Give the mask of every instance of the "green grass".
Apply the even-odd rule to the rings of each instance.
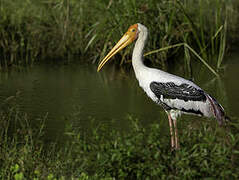
[[[239,128],[238,119],[224,127],[218,127],[215,121],[207,120],[203,119],[202,122],[193,123],[192,121],[179,121],[179,128],[181,149],[173,153],[170,148],[170,139],[168,135],[161,133],[159,124],[153,124],[147,128],[142,127],[140,122],[134,117],[130,116],[128,117],[130,129],[128,132],[121,132],[99,123],[93,123],[87,134],[80,132],[77,128],[72,125],[67,125],[64,134],[66,140],[63,145],[56,141],[44,141],[45,123],[48,118],[33,119],[29,118],[27,114],[20,111],[13,98],[9,98],[1,108],[0,117],[0,179],[14,179],[18,180],[27,179],[78,179],[82,180],[93,179],[198,179],[206,178],[215,179],[239,179],[239,145],[238,141],[239,135]],[[79,116],[70,115],[66,119],[73,120],[78,120]]]
[[[67,0],[59,0],[55,1],[51,0],[42,1],[18,0],[12,1],[0,0],[0,52],[1,56],[0,61],[1,68],[17,65],[30,65],[37,61],[58,61],[62,59],[69,61],[73,59],[82,59],[77,56],[84,56],[84,62],[98,63],[102,58],[117,41],[130,25],[139,22],[144,24],[150,29],[150,36],[146,52],[179,43],[186,43],[195,50],[198,54],[215,68],[219,69],[226,51],[226,45],[231,43],[226,39],[237,39],[238,10],[239,5],[236,1],[230,0],[194,1],[186,0],[182,1],[176,0],[151,0],[146,2],[142,0],[138,1],[134,0],[116,1],[103,0],[99,1]],[[160,53],[154,54],[150,57],[153,63],[159,64],[163,67],[167,66],[167,60],[184,55],[186,64],[190,64],[190,59],[187,52],[182,48],[176,48],[176,49],[164,51]],[[125,64],[125,60],[130,59],[131,51],[131,47],[120,53],[121,59],[120,64]]]

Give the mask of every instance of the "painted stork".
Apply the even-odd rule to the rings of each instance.
[[[128,31],[127,31],[119,41],[107,55],[100,63],[97,70],[98,71],[102,70],[101,69],[108,60],[118,52],[131,43],[137,39],[133,52],[132,59],[132,63],[135,74],[140,86],[152,100],[163,107],[167,114],[169,122],[171,139],[171,149],[179,149],[179,144],[177,126],[177,117],[182,114],[182,113],[208,117],[213,117],[217,119],[219,124],[224,123],[225,115],[223,107],[211,96],[194,83],[181,77],[176,76],[163,71],[158,69],[146,67],[143,63],[143,52],[145,44],[147,40],[148,34],[148,30],[143,24],[138,23],[129,27]]]

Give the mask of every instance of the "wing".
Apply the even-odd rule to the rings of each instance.
[[[205,102],[207,98],[206,97],[203,90],[199,89],[196,88],[188,84],[184,83],[180,85],[177,85],[172,82],[163,83],[159,82],[154,82],[150,83],[150,88],[157,98],[162,101],[162,99],[172,99],[170,100],[177,99],[182,100],[186,102],[189,101],[201,101]]]

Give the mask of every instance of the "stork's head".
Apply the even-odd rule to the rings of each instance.
[[[101,69],[108,60],[112,57],[118,52],[124,48],[128,45],[132,43],[138,37],[139,33],[140,32],[142,28],[147,28],[141,24],[137,23],[138,24],[131,25],[127,31],[123,36],[113,48],[105,57],[100,63],[98,67],[97,71],[100,71]]]

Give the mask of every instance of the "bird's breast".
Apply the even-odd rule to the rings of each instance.
[[[152,81],[153,80],[148,77],[150,76],[138,76],[138,77],[136,76],[137,79],[139,83],[139,85],[144,91],[147,95],[149,97],[155,102],[158,102],[158,99],[155,95],[151,90],[150,88],[150,84]]]

